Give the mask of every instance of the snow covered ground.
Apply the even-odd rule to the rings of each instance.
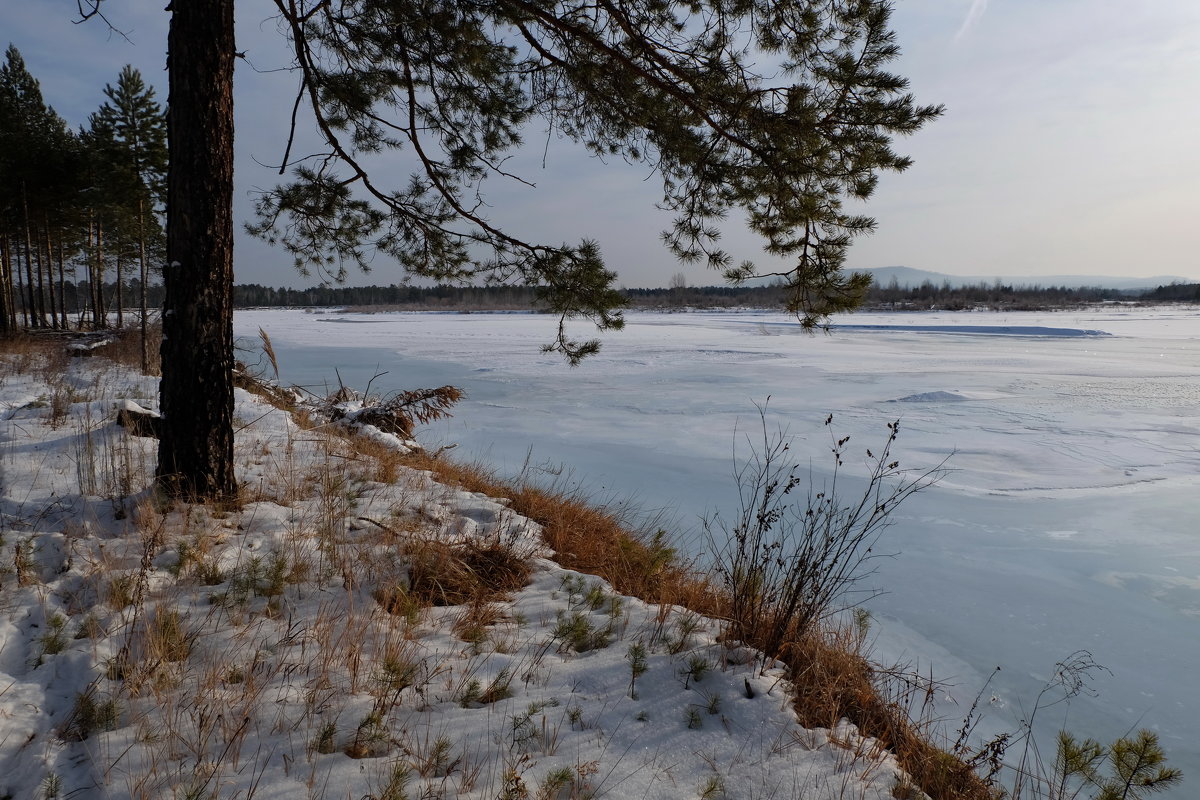
[[[234,319],[238,335],[271,334],[286,382],[335,383],[335,367],[347,384],[362,389],[377,371],[373,391],[454,383],[468,393],[452,420],[421,434],[432,445],[458,443],[458,457],[480,457],[515,473],[525,462],[555,472],[558,464],[599,496],[632,497],[649,509],[666,508],[694,533],[699,515],[731,508],[733,456],[769,395],[769,419],[787,428],[819,477],[828,467],[827,413],[835,414],[834,429],[865,449],[883,442],[886,421],[902,420],[897,452],[905,466],[929,467],[951,457],[944,481],[902,506],[886,539],[897,558],[881,562],[873,582],[888,593],[870,603],[879,657],[911,658],[953,683],[940,709],[955,725],[995,667],[1002,668],[988,688],[984,731],[1015,728],[1060,660],[1084,648],[1112,673],[1095,672],[1091,695],[1071,704],[1066,726],[1107,741],[1142,726],[1158,731],[1171,760],[1191,778],[1174,797],[1190,797],[1200,773],[1200,697],[1195,678],[1200,652],[1200,312],[1195,308],[1138,309],[1116,306],[1083,312],[858,314],[839,319],[831,335],[804,336],[784,315],[762,313],[629,314],[626,330],[604,337],[603,351],[574,370],[537,348],[552,336],[552,319],[526,314],[347,314],[243,310]],[[1064,724],[1063,707],[1040,717],[1048,731]]]
[[[131,402],[154,406],[155,383],[96,358],[72,360],[0,354],[0,797],[17,798],[488,798],[812,798],[878,800],[889,797],[898,778],[893,759],[847,729],[803,730],[795,721],[779,668],[759,669],[750,652],[716,642],[716,624],[685,611],[615,596],[607,585],[542,559],[538,527],[493,499],[441,486],[427,476],[353,450],[340,438],[297,427],[287,415],[237,392],[237,469],[247,500],[241,508],[163,507],[145,490],[153,468],[154,440],[131,436],[113,422],[115,408]],[[443,598],[455,572],[448,554],[465,542],[504,542],[533,567],[531,584],[491,603],[423,608],[414,601],[418,562],[427,565]]]

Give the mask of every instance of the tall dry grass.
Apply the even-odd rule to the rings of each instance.
[[[725,603],[715,585],[691,562],[682,558],[670,544],[666,533],[657,529],[650,531],[639,529],[621,512],[598,505],[581,489],[544,488],[527,480],[507,481],[485,466],[475,463],[462,463],[424,452],[415,452],[398,458],[404,466],[431,472],[438,481],[509,501],[509,508],[541,526],[545,540],[554,553],[554,561],[567,568],[604,578],[619,592],[655,603],[680,605],[713,616],[722,616]]]

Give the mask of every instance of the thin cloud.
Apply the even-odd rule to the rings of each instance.
[[[985,12],[988,4],[988,0],[972,0],[971,6],[964,21],[954,37],[954,41],[957,43],[968,33],[973,29]]]

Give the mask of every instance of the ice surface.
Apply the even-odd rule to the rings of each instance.
[[[468,392],[453,420],[425,432],[426,442],[457,443],[459,457],[480,457],[514,473],[527,463],[557,474],[560,465],[597,495],[635,499],[649,509],[668,509],[694,534],[699,515],[730,507],[736,495],[731,480],[734,449],[743,452],[757,422],[756,402],[794,439],[793,450],[823,476],[830,442],[823,420],[833,412],[833,430],[864,450],[882,444],[888,420],[902,420],[897,452],[904,466],[930,467],[950,458],[943,482],[902,507],[886,539],[896,558],[880,562],[874,582],[888,593],[873,602],[880,656],[916,658],[955,682],[942,712],[957,720],[996,665],[994,728],[1013,727],[1062,657],[1086,647],[1113,675],[1097,674],[1096,696],[1077,699],[1065,724],[1080,733],[1110,739],[1139,726],[1156,729],[1173,762],[1200,781],[1200,700],[1195,677],[1200,651],[1200,313],[1194,308],[1145,309],[1115,306],[1086,312],[859,314],[840,319],[830,335],[805,335],[783,315],[762,313],[629,314],[625,331],[604,337],[603,351],[574,370],[538,348],[552,336],[553,318],[527,314],[349,314],[266,311],[238,311],[235,331],[250,338],[261,327],[270,334],[287,382],[336,385],[335,368],[346,383],[362,389],[375,373],[374,391],[453,383]],[[1063,724],[1060,708],[1043,717],[1049,727]]]

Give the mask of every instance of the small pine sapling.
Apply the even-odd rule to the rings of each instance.
[[[329,754],[335,752],[336,748],[336,742],[337,726],[335,721],[326,721],[319,729],[317,735],[313,740],[310,746],[312,751],[319,754]]]
[[[1108,761],[1112,774],[1100,783],[1101,792],[1095,800],[1141,800],[1150,794],[1161,791],[1176,785],[1182,781],[1182,773],[1179,769],[1165,766],[1166,757],[1155,733],[1142,728],[1134,737],[1120,737],[1108,750]]]
[[[689,689],[692,682],[700,682],[710,669],[710,664],[706,659],[698,655],[693,655],[688,658],[686,663],[680,670],[679,674],[684,680],[684,688]]]
[[[726,796],[726,789],[724,779],[718,775],[714,775],[709,777],[701,788],[699,794],[700,800],[717,800]]]
[[[639,641],[630,645],[627,651],[626,658],[630,663],[630,671],[631,677],[629,691],[630,699],[637,699],[636,680],[648,671],[647,652],[643,643]]]

